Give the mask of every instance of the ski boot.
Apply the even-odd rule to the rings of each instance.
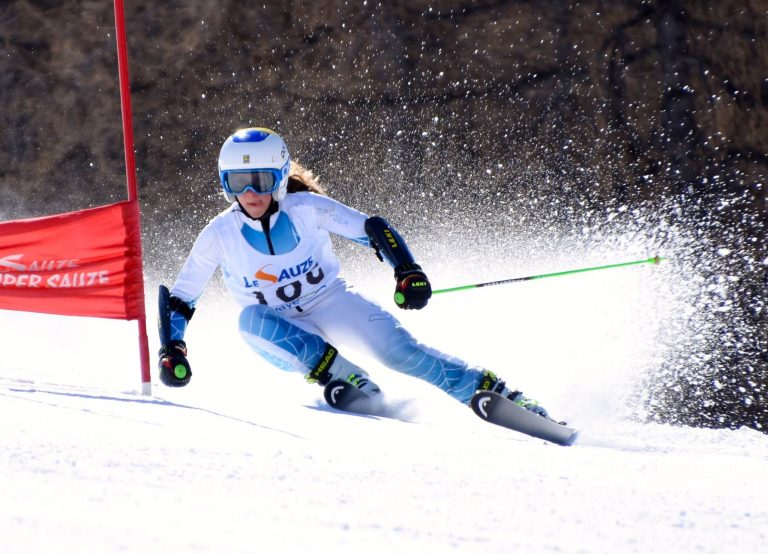
[[[382,410],[384,401],[380,388],[368,378],[368,373],[338,354],[337,350],[332,345],[327,345],[326,350],[317,366],[305,376],[309,383],[317,383],[324,387],[324,397],[327,403],[334,408],[344,411],[370,415],[376,415]]]
[[[325,386],[332,382],[343,382],[348,383],[369,397],[381,394],[380,387],[370,380],[367,372],[338,354],[336,348],[328,344],[324,353],[317,366],[304,376],[308,383],[317,383],[321,386]]]
[[[491,371],[485,370],[482,374],[480,381],[477,388],[478,391],[488,391],[495,392],[507,398],[517,405],[545,418],[551,419],[547,411],[535,400],[527,398],[519,390],[510,391],[506,386],[504,381],[500,379]]]

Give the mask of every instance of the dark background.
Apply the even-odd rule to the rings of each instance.
[[[556,230],[591,229],[581,240],[585,248],[598,243],[607,227],[629,229],[655,248],[675,250],[678,273],[691,277],[698,313],[690,344],[671,352],[645,390],[650,417],[661,421],[711,426],[768,428],[766,189],[768,165],[768,1],[381,1],[256,2],[195,0],[156,2],[136,0],[126,3],[135,140],[147,263],[161,273],[176,270],[201,226],[222,208],[214,162],[223,139],[241,126],[269,126],[282,134],[295,157],[316,171],[334,197],[371,213],[382,213],[410,235],[462,227],[467,237],[481,227],[514,228],[545,249],[557,250]],[[11,0],[0,3],[0,215],[5,219],[43,215],[118,201],[126,197],[112,2]]]

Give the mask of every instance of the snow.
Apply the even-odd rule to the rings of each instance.
[[[768,435],[751,430],[708,430],[639,423],[642,410],[633,385],[663,352],[656,341],[664,329],[663,302],[647,297],[647,279],[661,267],[610,271],[436,296],[425,311],[397,313],[408,327],[429,344],[492,368],[583,432],[580,442],[566,449],[484,423],[467,409],[428,385],[366,363],[398,412],[398,419],[343,415],[322,405],[320,388],[265,365],[241,342],[236,332],[237,309],[215,289],[205,296],[187,334],[194,377],[188,388],[172,390],[155,383],[151,398],[139,395],[135,323],[0,312],[5,341],[0,377],[0,543],[1,553],[334,552],[338,553],[683,552],[762,553],[768,540]],[[388,275],[363,291],[391,305]],[[447,274],[435,286],[451,286]]]

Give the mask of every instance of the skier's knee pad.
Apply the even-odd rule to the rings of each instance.
[[[316,366],[325,350],[326,342],[319,336],[302,329],[285,318],[281,317],[274,309],[264,305],[252,305],[243,309],[239,319],[239,326],[241,334],[248,344],[257,352],[275,365],[283,369],[305,372]]]

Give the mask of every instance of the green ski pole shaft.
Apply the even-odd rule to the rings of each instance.
[[[569,275],[607,269],[644,264],[657,264],[666,259],[656,256],[648,259],[591,267],[569,270],[565,271],[520,277],[488,282],[467,285],[437,290],[432,290],[433,294],[452,292],[505,284],[519,282]]]

